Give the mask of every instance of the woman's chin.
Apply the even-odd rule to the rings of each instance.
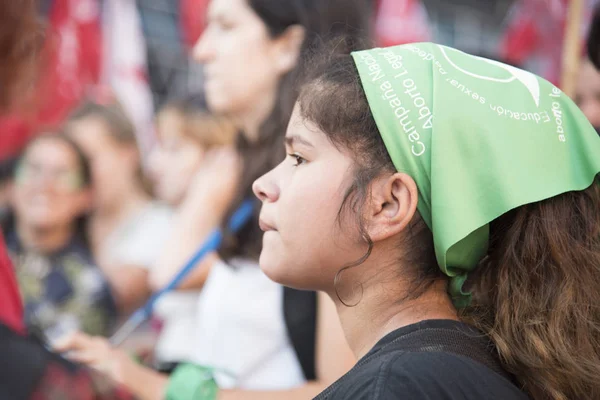
[[[284,280],[285,274],[283,265],[279,263],[263,249],[260,256],[259,260],[259,264],[261,269],[266,276],[273,281],[282,284],[286,284],[281,281]]]
[[[297,276],[293,273],[294,269],[289,263],[282,262],[279,260],[275,260],[266,255],[263,249],[259,261],[260,268],[267,277],[273,281],[284,286],[300,290],[315,290],[315,286],[306,281],[306,277],[304,274],[301,276]]]
[[[230,99],[225,96],[222,90],[219,89],[217,85],[206,85],[206,98],[208,107],[211,112],[219,114],[229,114],[232,110],[232,105]]]

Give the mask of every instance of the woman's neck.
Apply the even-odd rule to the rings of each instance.
[[[44,254],[49,254],[58,251],[68,244],[74,232],[74,227],[69,224],[64,226],[60,226],[49,228],[44,228],[32,226],[22,222],[17,222],[16,228],[20,243],[24,249]]]
[[[389,278],[390,274],[378,273],[371,262],[371,267],[364,265],[357,267],[364,271],[375,271],[370,279],[358,278],[357,282],[363,282],[362,289],[355,299],[344,299],[349,306],[343,304],[334,292],[330,294],[336,304],[337,309],[346,338],[355,356],[359,359],[368,353],[378,341],[391,332],[398,329],[421,321],[435,319],[449,319],[458,320],[458,315],[446,292],[446,281],[436,282],[424,293],[415,300],[398,301],[406,295],[410,282],[403,282],[399,279],[381,279],[377,281],[377,277]]]
[[[261,126],[270,116],[275,106],[277,98],[277,87],[274,87],[270,90],[266,91],[249,106],[246,111],[240,113],[234,117],[249,142],[254,142],[259,139]]]

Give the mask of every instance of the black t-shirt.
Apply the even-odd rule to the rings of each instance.
[[[370,352],[361,359],[353,369],[318,396],[317,400],[333,400],[344,399],[361,400],[365,399],[374,400],[401,399],[462,400],[481,399],[494,400],[525,400],[530,398],[516,386],[511,376],[504,371],[498,361],[492,344],[486,336],[468,325],[457,321],[445,320],[428,320],[396,330],[380,340]]]

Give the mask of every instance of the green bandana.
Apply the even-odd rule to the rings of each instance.
[[[469,271],[473,270],[487,252],[490,222],[510,210],[522,205],[546,199],[569,191],[582,190],[590,186],[600,169],[600,138],[574,103],[552,84],[528,72],[497,62],[469,55],[454,49],[429,42],[356,52],[353,56],[373,115],[395,167],[413,177],[419,189],[418,210],[433,233],[436,256],[441,270],[451,278],[450,293],[456,306],[462,309],[470,300],[470,295],[463,292],[462,287]]]

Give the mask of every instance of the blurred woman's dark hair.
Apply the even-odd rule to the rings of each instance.
[[[371,25],[374,12],[374,5],[372,0],[247,0],[252,9],[261,19],[266,26],[271,37],[276,38],[285,32],[287,28],[296,25],[302,26],[305,31],[305,36],[300,52],[301,57],[320,44],[326,42],[328,38],[343,35],[347,38],[337,51],[344,53],[371,46]],[[245,198],[253,198],[252,183],[279,163],[283,158],[283,137],[298,95],[296,82],[300,79],[301,69],[297,66],[280,80],[275,106],[267,120],[260,126],[258,140],[251,142],[242,135],[238,135],[237,147],[243,158],[242,175],[237,195],[229,210],[225,222],[233,213]],[[223,226],[226,238],[219,254],[225,259],[237,256],[258,259],[262,245],[262,233],[258,227],[258,209],[252,219],[237,235],[233,235]]]
[[[587,51],[588,57],[597,69],[600,69],[600,3],[594,11],[587,40]]]

